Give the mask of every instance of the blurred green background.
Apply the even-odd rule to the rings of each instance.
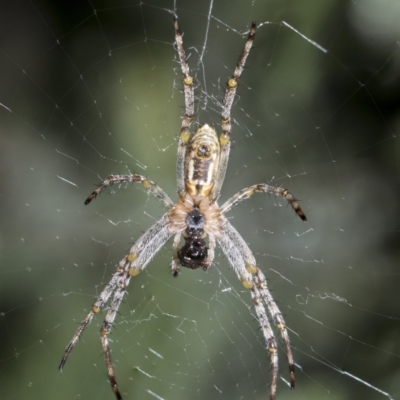
[[[266,181],[288,188],[300,201],[309,221],[303,224],[280,199],[258,195],[236,207],[228,216],[253,250],[288,325],[297,367],[297,390],[289,391],[285,353],[281,349],[278,399],[365,399],[400,398],[399,247],[399,147],[400,65],[398,16],[400,8],[397,1],[212,1],[101,1],[61,2],[35,1],[2,2],[0,9],[0,215],[0,390],[2,399],[112,399],[98,334],[102,315],[94,321],[72,353],[62,374],[56,369],[68,342],[131,244],[163,213],[162,205],[135,186],[114,187],[87,207],[82,204],[96,183],[109,174],[135,172],[150,177],[176,200],[175,164],[177,135],[184,110],[181,75],[174,45],[172,10],[179,16],[190,67],[196,82],[196,118],[193,128],[205,122],[217,127],[226,78],[232,73],[252,20],[259,24],[254,46],[241,80],[233,113],[233,148],[221,202],[247,185]],[[247,291],[242,287],[219,251],[210,272],[184,270],[177,280],[170,275],[171,242],[140,276],[132,280],[111,337],[112,354],[120,389],[126,399],[268,399],[271,366]]]

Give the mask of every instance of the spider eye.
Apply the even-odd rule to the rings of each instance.
[[[203,159],[207,159],[211,157],[211,150],[210,146],[203,144],[197,148],[196,155],[199,158]]]

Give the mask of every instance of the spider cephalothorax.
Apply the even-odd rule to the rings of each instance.
[[[258,267],[254,256],[244,239],[230,223],[224,215],[237,203],[250,197],[256,192],[273,194],[285,198],[300,218],[306,220],[305,216],[297,202],[287,189],[271,186],[265,183],[250,186],[238,192],[221,206],[217,204],[227,167],[230,148],[231,122],[230,115],[239,79],[242,73],[255,36],[256,24],[252,24],[246,43],[232,76],[227,82],[225,94],[222,104],[221,121],[221,132],[219,136],[213,128],[206,124],[199,127],[193,135],[189,129],[194,117],[194,79],[190,75],[177,18],[175,16],[174,21],[176,42],[183,79],[185,103],[185,112],[179,137],[176,170],[178,199],[175,205],[167,194],[157,185],[143,176],[135,174],[125,175],[112,175],[102,182],[97,189],[90,194],[84,204],[88,204],[110,185],[131,182],[141,182],[144,188],[161,201],[168,211],[140,237],[118,264],[116,271],[93,305],[91,310],[76,332],[66,349],[59,367],[61,371],[70,353],[93,317],[109,304],[100,332],[102,346],[106,361],[109,379],[117,400],[122,398],[115,378],[108,338],[131,278],[140,273],[171,236],[174,236],[173,245],[173,256],[171,269],[174,276],[178,275],[180,265],[193,269],[200,268],[206,270],[210,267],[214,258],[214,250],[218,242],[234,272],[245,288],[250,290],[255,312],[260,325],[271,360],[272,381],[270,391],[270,400],[275,400],[278,374],[278,343],[270,323],[270,318],[281,335],[289,366],[291,388],[294,388],[294,362],[285,321],[267,286],[266,278]],[[182,235],[185,243],[179,250]],[[268,310],[268,318],[265,306]]]

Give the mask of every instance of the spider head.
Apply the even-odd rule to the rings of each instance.
[[[208,253],[208,248],[204,239],[206,235],[204,231],[205,219],[204,215],[200,212],[198,208],[194,208],[191,212],[189,212],[186,218],[186,229],[184,232],[185,243],[178,252],[178,257],[181,265],[193,269],[201,267],[205,270],[208,268],[206,261]]]

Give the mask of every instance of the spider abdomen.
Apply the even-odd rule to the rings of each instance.
[[[192,196],[208,196],[212,190],[219,167],[219,163],[220,145],[215,130],[207,124],[199,128],[190,140],[185,162],[185,170],[186,192]]]

